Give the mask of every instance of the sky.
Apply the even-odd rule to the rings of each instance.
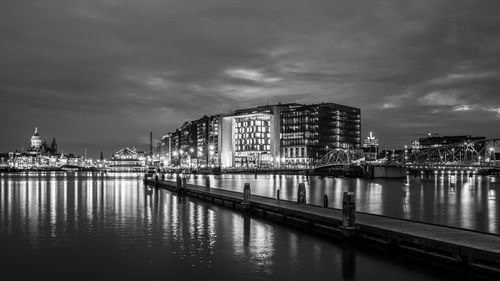
[[[500,138],[500,1],[424,0],[413,1],[259,0],[248,1],[234,0],[140,0],[101,0],[97,1],[51,0],[0,1],[0,152],[27,148],[35,127],[50,142],[55,136],[61,150],[82,155],[86,147],[90,156],[97,157],[102,149],[106,157],[123,147],[136,145],[146,150],[151,130],[156,140],[188,121],[207,115],[270,103],[287,102],[309,103],[332,102],[362,108],[362,137],[373,131],[384,148],[400,147],[429,132],[445,135],[468,134]]]

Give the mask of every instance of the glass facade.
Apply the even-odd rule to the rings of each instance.
[[[234,118],[234,133],[235,159],[236,167],[258,167],[269,166],[271,161],[271,133],[272,117],[268,114],[257,114],[248,116]]]
[[[359,149],[361,145],[361,130],[360,109],[350,107],[331,103],[324,103],[311,105],[291,104],[281,105],[281,139],[280,143],[282,154],[282,166],[290,168],[307,168],[312,165],[332,149],[339,148]]]

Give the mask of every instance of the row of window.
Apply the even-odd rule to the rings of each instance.
[[[283,149],[283,153],[286,159],[287,158],[296,158],[307,157],[305,147],[289,147],[291,148],[286,147],[284,148]]]
[[[246,145],[235,145],[235,150],[238,151],[270,151],[270,145],[248,144]]]
[[[244,138],[240,139],[236,139],[235,142],[236,145],[256,144],[270,144],[270,139],[268,138]]]
[[[271,137],[270,133],[246,133],[244,134],[236,134],[235,136],[235,140],[244,139],[254,139],[256,138],[265,139],[269,140]]]
[[[251,120],[249,121],[243,121],[237,122],[235,123],[235,127],[239,128],[240,127],[259,126],[265,126],[269,127],[270,125],[270,121],[256,120]]]
[[[262,132],[270,132],[270,127],[263,127],[257,126],[253,126],[251,127],[242,127],[236,128],[236,133],[238,134],[245,133]]]

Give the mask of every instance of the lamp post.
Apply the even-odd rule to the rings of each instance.
[[[496,159],[495,160],[496,156],[495,153],[495,149],[494,147],[490,147],[490,162],[493,162],[494,163]]]

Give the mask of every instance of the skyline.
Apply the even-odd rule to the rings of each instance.
[[[361,108],[363,140],[372,130],[383,146],[401,146],[427,132],[449,135],[469,134],[490,137],[500,137],[494,130],[500,118],[500,96],[496,92],[500,83],[500,35],[500,20],[496,14],[500,7],[498,1],[363,1],[272,1],[251,6],[241,1],[212,1],[194,5],[185,1],[144,1],[101,1],[97,3],[82,3],[74,1],[0,3],[0,61],[0,108],[1,124],[0,151],[5,152],[26,146],[35,126],[48,141],[54,136],[63,150],[74,153],[88,149],[90,155],[97,157],[102,149],[107,156],[124,146],[137,145],[146,150],[151,130],[156,138],[180,126],[184,122],[208,115],[270,103],[303,103],[332,102]]]

